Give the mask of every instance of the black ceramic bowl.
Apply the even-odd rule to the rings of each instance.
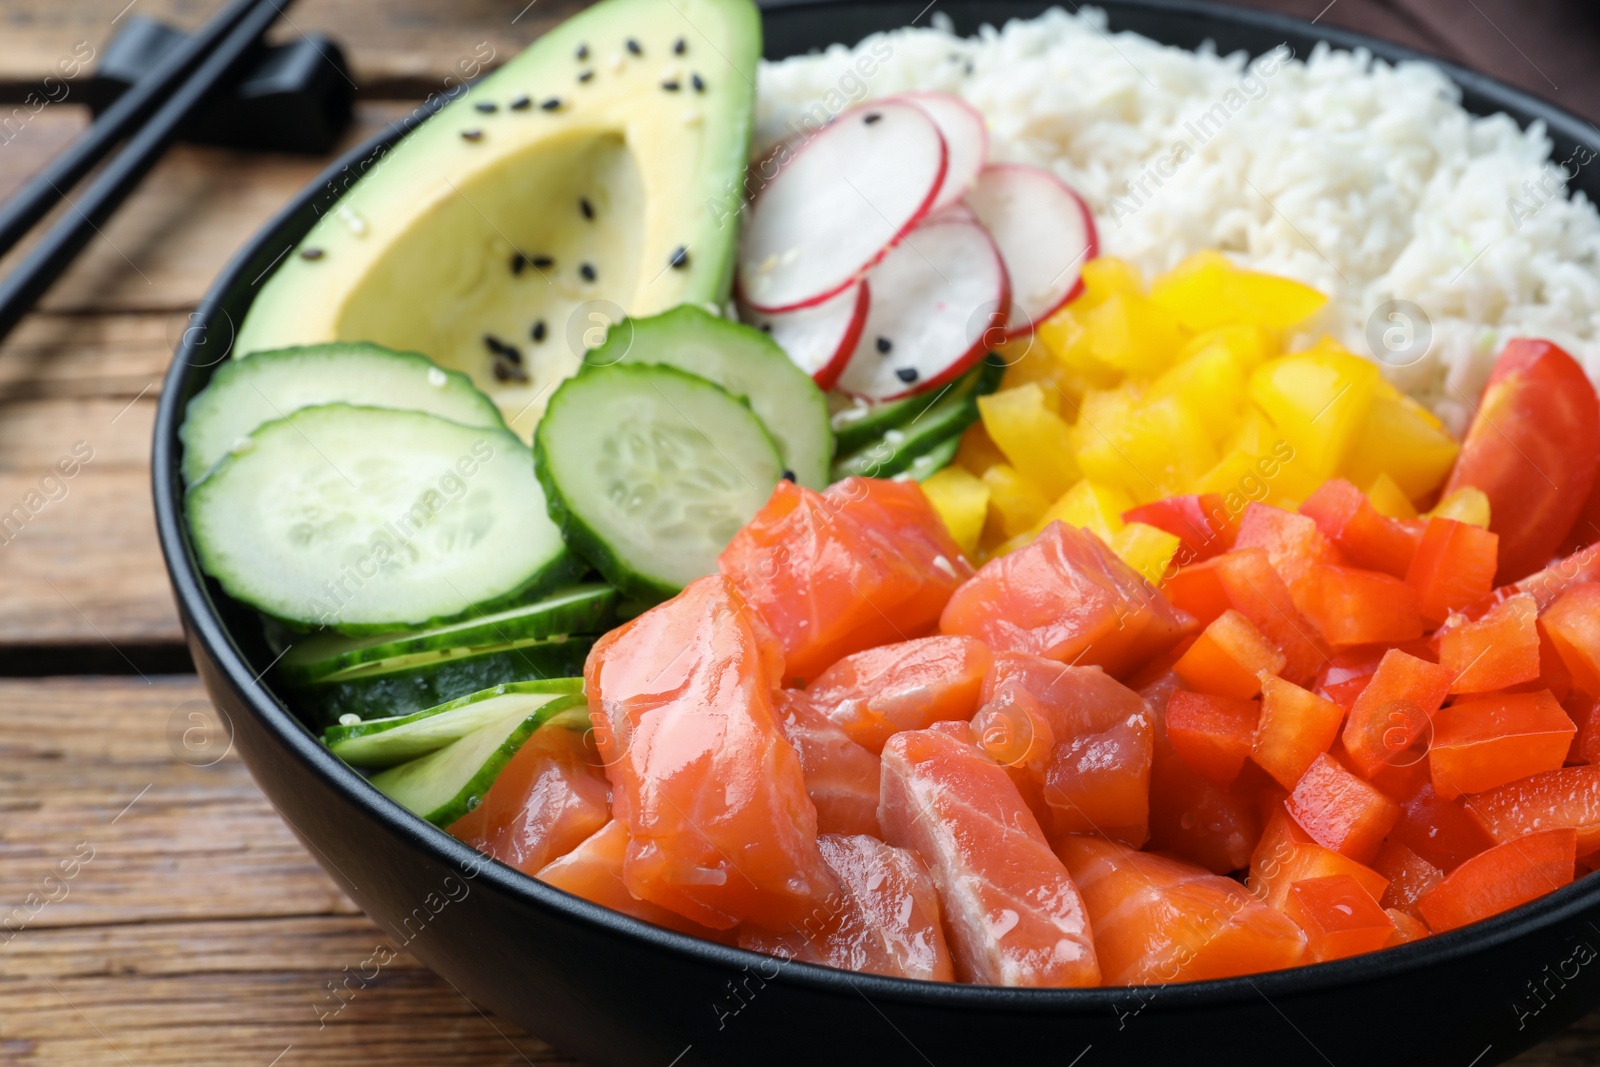
[[[564,894],[510,868],[494,864],[394,804],[334,758],[259,679],[271,661],[255,621],[200,574],[182,515],[177,431],[187,400],[204,386],[265,275],[398,131],[352,152],[309,187],[245,248],[208,294],[167,375],[155,431],[153,480],[159,534],[195,663],[259,786],[338,883],[403,945],[472,999],[593,1065],[788,1064],[1085,1064],[1178,1062],[1476,1065],[1499,1062],[1567,1025],[1600,1000],[1600,967],[1589,966],[1600,944],[1600,880],[1586,879],[1491,921],[1390,951],[1281,973],[1147,989],[1032,990],[919,983],[777,961],[658,929]],[[1417,58],[1406,50],[1329,28],[1239,9],[1155,0],[1101,0],[1115,26],[1191,49],[1210,39],[1222,50],[1260,53],[1286,41],[1303,57],[1318,40],[1392,59]],[[778,0],[766,12],[767,55],[777,58],[906,24],[923,12],[925,0]],[[1545,122],[1563,160],[1587,137],[1587,123],[1480,75],[1447,66],[1471,110]],[[1046,3],[939,0],[960,31],[1042,11]],[[1574,184],[1600,200],[1600,179],[1584,169]]]

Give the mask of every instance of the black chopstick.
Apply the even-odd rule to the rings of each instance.
[[[237,0],[236,5],[246,9],[193,71],[135,132],[76,200],[63,189],[54,190],[71,208],[41,239],[0,283],[0,339],[6,335],[104,224],[125,197],[152,168],[184,122],[253,52],[260,38],[292,0]]]

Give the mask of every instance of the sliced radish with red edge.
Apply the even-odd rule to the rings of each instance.
[[[991,347],[992,323],[1005,323],[1010,303],[1009,285],[999,251],[983,227],[977,223],[957,220],[925,224],[912,233],[867,274],[873,294],[859,342],[836,386],[848,394],[875,400],[892,399],[943,385],[968,370]]]
[[[889,99],[908,100],[925,110],[937,125],[946,143],[948,158],[946,173],[931,211],[936,212],[955,204],[970,190],[988,161],[989,135],[982,113],[964,100],[946,92],[920,91],[902,94]]]
[[[1079,196],[1051,172],[1024,164],[999,164],[986,167],[965,199],[1000,249],[1011,282],[1013,305],[1007,338],[1030,334],[1035,323],[1042,321],[1080,292],[1082,265],[1098,253],[1098,238],[1091,214]]]
[[[753,309],[771,313],[815,305],[847,288],[924,218],[941,188],[947,164],[947,149],[935,122],[926,111],[911,102],[890,100],[863,106],[844,113],[800,147],[754,201],[742,237],[738,277],[740,298]]]
[[[870,307],[869,287],[864,280],[819,304],[791,311],[768,314],[741,305],[741,319],[768,333],[796,365],[812,377],[818,386],[825,390],[831,388],[845,367],[857,344]]]

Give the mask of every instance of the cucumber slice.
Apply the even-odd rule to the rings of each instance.
[[[576,575],[577,566],[548,515],[527,447],[505,429],[467,426],[421,412],[333,405],[306,408],[262,426],[186,494],[186,510],[200,563],[235,598],[288,623],[357,634],[388,633],[500,610]]]
[[[517,708],[481,726],[443,748],[374,775],[368,780],[393,800],[437,826],[445,828],[475,808],[506,765],[526,741],[540,728],[588,729],[589,721],[585,700],[580,694],[556,698],[531,711]]]
[[[1004,374],[1004,366],[992,357],[944,391],[934,390],[936,401],[913,415],[907,421],[883,429],[879,435],[856,451],[838,458],[832,466],[832,477],[836,480],[852,476],[890,478],[912,471],[917,460],[952,440],[957,442],[948,449],[952,458],[962,433],[979,419],[977,397],[994,392]],[[938,463],[940,467],[950,462],[948,457]],[[918,477],[924,477],[939,468],[935,467]]]
[[[487,724],[518,712],[529,714],[552,700],[582,692],[582,678],[543,680],[499,685],[411,715],[331,726],[323,734],[330,751],[352,766],[379,769],[396,765],[437,750]]]
[[[965,376],[950,385],[946,391],[933,390],[898,400],[875,402],[831,392],[830,399],[838,406],[829,417],[834,435],[836,455],[843,456],[859,451],[881,439],[886,431],[906,424],[944,395],[959,388],[967,380]]]
[[[353,637],[331,632],[318,633],[296,642],[279,660],[278,667],[285,677],[297,682],[311,682],[364,665],[437,650],[463,650],[524,640],[574,634],[597,634],[606,630],[612,621],[617,595],[613,587],[595,582],[564,589],[533,603],[423,631]]]
[[[826,396],[768,335],[758,329],[712,315],[695,305],[682,305],[652,317],[625,319],[610,328],[603,343],[584,355],[585,368],[604,367],[619,363],[648,363],[672,366],[710,380],[736,396],[744,398],[774,439],[785,466],[801,484],[820,491],[828,485],[828,462],[833,453]]]
[[[428,709],[459,697],[505,683],[564,678],[581,675],[586,655],[593,642],[593,636],[544,638],[469,649],[445,649],[403,656],[342,671],[295,690],[298,706],[308,712],[308,719],[324,726],[337,723],[349,716],[362,720],[394,717]]]
[[[710,381],[672,367],[640,363],[620,363],[591,369],[561,384],[534,436],[535,464],[555,518],[571,544],[626,596],[648,603],[673,595],[691,580],[715,572],[717,556],[733,536],[765,503],[784,469],[774,442],[749,406]]]
[[[893,476],[896,481],[912,480],[920,482],[947,466],[954,460],[960,445],[960,434],[947,439],[913,459],[906,470]]]
[[[465,425],[506,429],[497,407],[463,373],[443,370],[422,354],[396,351],[365,342],[342,342],[282,349],[255,354],[248,360],[227,360],[218,367],[206,388],[189,402],[179,434],[184,446],[183,477],[190,485],[205,475],[243,438],[263,424],[307,407],[340,402],[429,412]]]

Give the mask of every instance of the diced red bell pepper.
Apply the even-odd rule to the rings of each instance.
[[[1251,751],[1251,758],[1285,789],[1292,789],[1319,755],[1327,752],[1337,736],[1345,711],[1339,705],[1282,679],[1268,675],[1262,679],[1261,713]]]
[[[1534,831],[1555,827],[1574,829],[1577,833],[1577,855],[1586,856],[1600,848],[1600,765],[1584,765],[1563,768],[1528,777],[1470,797],[1467,809],[1481,826],[1497,842],[1510,842]]]
[[[1371,680],[1354,703],[1342,735],[1346,751],[1357,769],[1369,779],[1386,764],[1419,762],[1423,753],[1413,749],[1420,739],[1425,745],[1432,718],[1446,697],[1452,677],[1448,670],[1393,648],[1385,654]]]
[[[1369,783],[1353,774],[1332,757],[1325,754],[1317,757],[1296,785],[1285,803],[1285,809],[1305,832],[1318,843],[1364,864],[1371,863],[1385,837],[1400,818],[1400,806]]]
[[[1337,565],[1344,562],[1343,557],[1310,517],[1252,501],[1242,513],[1235,549],[1258,548],[1266,550],[1270,562],[1293,592],[1306,572],[1316,565]]]
[[[1401,580],[1375,571],[1316,564],[1299,579],[1295,599],[1302,612],[1331,646],[1342,647],[1373,643],[1402,643],[1421,637],[1423,632],[1420,601],[1414,589]]]
[[[1531,693],[1495,693],[1463,697],[1435,715],[1433,740],[1429,750],[1430,773],[1435,791],[1444,798],[1483,791],[1562,766],[1577,728],[1547,689]]]
[[[1240,612],[1229,609],[1213,620],[1174,664],[1172,669],[1190,686],[1197,691],[1240,700],[1249,700],[1261,692],[1261,671],[1273,675],[1283,670],[1287,660],[1281,650],[1273,644]]]
[[[1175,558],[1180,566],[1201,561],[1233,548],[1238,529],[1236,518],[1226,505],[1221,494],[1205,493],[1169,497],[1136,507],[1123,513],[1123,521],[1127,523],[1137,522],[1156,527],[1179,538],[1181,545]]]
[[[1488,595],[1492,589],[1497,557],[1498,535],[1479,527],[1447,518],[1433,517],[1428,520],[1416,554],[1406,576],[1406,582],[1418,591],[1423,620],[1435,625],[1444,622],[1450,613],[1469,607]]]
[[[1388,837],[1391,841],[1404,845],[1432,865],[1447,874],[1466,860],[1492,846],[1495,841],[1461,799],[1447,800],[1439,796],[1429,783],[1424,783],[1411,795],[1401,801],[1402,815]],[[1475,810],[1481,806],[1477,798],[1471,798]]]
[[[1114,723],[1102,732],[1079,734],[1056,744],[1051,753],[1046,771],[1043,797],[1049,811],[1052,834],[1098,834],[1138,849],[1149,836],[1150,783],[1154,725],[1148,716],[1132,716]]]
[[[1297,881],[1341,874],[1352,876],[1373,898],[1381,898],[1387,887],[1387,880],[1375,870],[1313,841],[1284,810],[1280,810],[1269,820],[1251,857],[1247,886],[1269,906],[1283,910],[1291,887]]]
[[[1223,875],[1248,865],[1262,826],[1253,797],[1224,790],[1193,770],[1174,749],[1167,736],[1164,721],[1168,700],[1178,685],[1177,675],[1171,673],[1140,691],[1155,716],[1150,784],[1150,832],[1146,847],[1184,858]]]
[[[1125,672],[1167,649],[1196,628],[1194,620],[1175,608],[1164,594],[1109,550],[1094,534],[1059,522],[1052,523],[1028,545],[987,563],[952,595],[939,621],[942,632],[978,638],[997,651],[1025,652],[1061,661],[1097,665],[1114,674]]]
[[[1422,524],[1394,519],[1379,512],[1356,486],[1344,479],[1330,479],[1310,495],[1300,506],[1300,513],[1313,519],[1321,531],[1353,565],[1404,579],[1421,540]]]
[[[1297,881],[1291,884],[1285,903],[1285,914],[1306,932],[1308,957],[1315,962],[1345,958],[1383,948],[1396,928],[1377,901],[1349,874],[1341,874]]]
[[[1564,592],[1540,615],[1539,622],[1557,654],[1570,673],[1572,685],[1588,694],[1600,696],[1600,582],[1576,584]]]
[[[1239,700],[1209,694],[1180,691],[1173,694],[1167,708],[1165,724],[1168,740],[1179,755],[1190,767],[1221,788],[1231,785],[1248,757],[1259,717],[1259,701]]]
[[[1318,674],[1312,687],[1313,692],[1338,704],[1346,711],[1352,707],[1356,699],[1369,683],[1384,655],[1388,650],[1388,646],[1369,646],[1337,650]]]
[[[1231,551],[1200,564],[1179,570],[1166,581],[1164,589],[1173,604],[1207,625],[1231,607],[1239,611],[1285,654],[1286,663],[1281,676],[1298,684],[1307,684],[1329,658],[1314,628],[1296,608],[1287,586],[1271,565],[1266,551],[1258,547]]]
[[[1600,763],[1600,701],[1577,692],[1562,701],[1563,707],[1578,728],[1568,752],[1566,763],[1591,764]]]
[[[1423,920],[1405,911],[1393,908],[1385,908],[1385,912],[1389,917],[1395,929],[1385,947],[1392,947],[1429,937],[1431,932]]]
[[[1494,691],[1537,680],[1540,675],[1540,640],[1537,627],[1538,606],[1531,594],[1516,594],[1499,603],[1475,621],[1468,621],[1459,616],[1439,632],[1439,664],[1454,672],[1451,693],[1477,693]]]
[[[1437,886],[1418,900],[1418,907],[1430,927],[1439,934],[1496,915],[1544,895],[1573,881],[1578,834],[1570,828],[1540,830],[1494,847],[1464,862]]]
[[[1374,869],[1390,881],[1380,901],[1386,909],[1396,909],[1420,919],[1420,913],[1416,907],[1416,901],[1444,879],[1444,872],[1418,855],[1408,847],[1394,840],[1388,840],[1383,845],[1373,863]]]

